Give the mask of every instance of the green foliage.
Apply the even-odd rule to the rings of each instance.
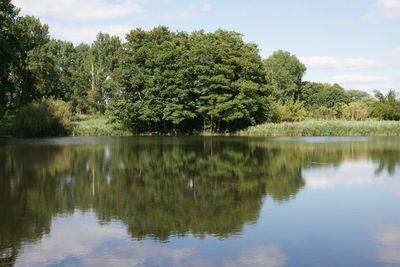
[[[336,120],[328,119],[330,120],[306,120],[302,122],[284,122],[279,124],[273,123],[268,123],[250,127],[244,130],[237,132],[238,135],[271,136],[400,136],[400,122],[384,121],[358,121]]]
[[[288,101],[293,98],[296,100],[299,98],[301,89],[302,78],[306,70],[305,65],[298,60],[296,56],[292,55],[288,52],[280,50],[273,53],[268,59],[264,60],[264,64],[266,72],[266,76],[267,82],[271,89],[274,96],[278,99],[284,102]]]
[[[0,119],[0,137],[11,137],[16,135],[15,125],[15,121],[11,118],[2,118],[4,119]]]
[[[327,106],[322,106],[318,108],[312,110],[312,117],[317,119],[321,119],[330,120],[343,118],[343,110],[346,105],[340,102],[334,106],[330,108],[326,107]]]
[[[48,96],[47,91],[40,91],[45,88],[38,85],[44,81],[40,81],[49,77],[38,77],[37,74],[42,72],[43,68],[38,66],[31,67],[37,63],[39,65],[46,61],[39,58],[47,52],[40,50],[40,47],[45,45],[49,42],[50,38],[48,34],[48,26],[41,24],[40,20],[30,16],[26,16],[22,17],[18,17],[16,21],[17,35],[17,41],[18,49],[16,57],[16,61],[11,68],[12,76],[12,81],[15,86],[15,90],[12,95],[13,99],[11,99],[14,109],[33,101],[41,99],[44,96]],[[53,64],[50,60],[49,65]],[[35,60],[39,60],[39,62],[35,62]]]
[[[369,93],[363,91],[357,90],[347,90],[346,93],[348,100],[348,101],[353,102],[364,102],[364,103],[369,101],[372,99]]]
[[[10,74],[12,66],[16,59],[17,51],[16,40],[17,38],[16,21],[18,13],[18,10],[12,5],[11,0],[2,0],[0,3],[0,119],[6,112],[8,108],[9,110],[11,103],[11,95],[14,90],[14,86],[11,80],[11,76]]]
[[[289,122],[300,121],[304,120],[307,117],[308,113],[304,107],[304,102],[298,101],[293,100],[295,99],[291,99],[285,103],[279,102],[275,104],[276,109],[275,110],[275,115],[273,119],[270,121],[274,122],[278,122],[289,121]]]
[[[400,120],[400,100],[396,99],[396,92],[392,90],[390,90],[387,94],[386,96],[382,93],[378,91],[375,91],[375,96],[378,100],[373,100],[370,102],[371,110],[371,116],[382,119],[389,120]]]
[[[393,90],[386,96],[378,92],[373,100],[369,94],[358,90],[344,90],[338,83],[334,85],[301,81],[307,68],[293,54],[280,50],[275,52],[268,58],[262,61],[257,45],[243,42],[241,34],[235,32],[220,30],[207,34],[202,30],[190,33],[182,32],[171,32],[167,27],[159,26],[150,31],[135,29],[128,34],[124,43],[118,37],[99,32],[96,40],[90,45],[82,44],[75,46],[70,42],[51,39],[48,33],[48,26],[32,16],[19,16],[19,10],[8,0],[0,2],[0,117],[12,115],[21,107],[42,99],[53,98],[71,103],[73,112],[80,115],[97,114],[109,116],[112,122],[125,127],[136,133],[196,133],[200,132],[215,133],[231,132],[265,122],[300,121],[307,116],[320,119],[335,119],[364,120],[367,116],[381,119],[400,120],[399,102]]]
[[[86,66],[90,72],[90,90],[87,92],[88,102],[91,107],[92,112],[100,112],[104,114],[106,107],[106,103],[113,97],[112,86],[114,85],[111,79],[112,73],[117,66],[118,59],[117,55],[121,46],[121,41],[118,37],[108,35],[110,34],[99,33],[96,40],[93,43],[90,48],[89,55],[87,59]]]
[[[346,105],[343,105],[343,118],[347,119],[348,120],[365,120],[368,116],[369,112],[368,107],[366,103],[358,102],[352,102]]]
[[[350,100],[346,92],[340,85],[336,84],[333,85],[327,84],[309,82],[305,82],[302,86],[300,98],[305,104],[305,106],[311,110],[319,109],[321,107],[332,108],[339,105],[343,103],[349,103]]]
[[[85,44],[81,44],[76,46],[74,50],[74,54],[72,55],[72,59],[75,63],[72,70],[71,77],[71,85],[70,89],[71,93],[71,101],[76,113],[81,114],[86,114],[90,113],[91,109],[91,104],[89,101],[88,94],[91,84],[91,80],[90,69],[89,64],[90,46]]]
[[[70,135],[75,136],[124,136],[133,135],[129,131],[124,128],[120,123],[115,122],[111,122],[105,117],[100,117],[98,118],[90,116],[79,117],[79,118],[72,121],[71,126],[71,131]]]
[[[191,34],[170,32],[167,27],[159,27],[147,32],[140,29],[131,31],[121,51],[120,65],[116,70],[113,76],[117,82],[115,87],[118,92],[115,98],[111,100],[110,114],[137,132],[184,132],[200,129],[218,132],[237,129],[256,124],[265,120],[266,116],[269,93],[265,86],[265,76],[257,47],[252,44],[245,44],[238,33],[219,30],[214,33],[195,32]]]
[[[18,135],[24,137],[60,136],[68,134],[70,126],[71,116],[72,116],[70,104],[60,100],[48,99],[31,103],[21,108],[16,115],[16,130]]]

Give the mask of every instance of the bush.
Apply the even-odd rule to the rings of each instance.
[[[386,120],[400,120],[400,100],[396,99],[397,95],[395,91],[391,90],[385,95],[378,91],[375,91],[375,96],[377,99],[372,100],[369,104],[371,111],[369,116],[373,117]]]
[[[313,114],[313,118],[317,119],[330,120],[338,119],[343,117],[343,103],[337,103],[337,104],[330,108],[326,107],[327,106],[322,106],[316,109],[312,112]]]
[[[34,137],[57,136],[67,135],[70,129],[71,118],[72,116],[70,104],[60,100],[49,99],[38,102],[31,103],[21,108],[17,114],[16,119],[16,128],[18,136],[25,137]]]
[[[295,122],[304,120],[308,115],[308,113],[304,107],[304,102],[299,101],[295,101],[291,98],[287,103],[283,104],[282,102],[278,102],[275,104],[274,115],[271,121],[274,122],[282,122],[286,121],[291,122]]]
[[[352,102],[348,104],[344,104],[343,109],[343,118],[347,119],[348,120],[363,120],[367,119],[368,115],[368,108],[366,104],[361,102]]]

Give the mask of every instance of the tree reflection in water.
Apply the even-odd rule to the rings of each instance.
[[[400,161],[398,141],[375,139],[369,142],[352,141],[335,143],[278,142],[255,138],[117,138],[95,144],[82,144],[66,145],[46,143],[36,144],[0,145],[0,205],[0,264],[14,263],[22,242],[34,242],[50,232],[51,219],[57,215],[71,214],[76,210],[91,210],[97,215],[100,224],[119,219],[125,224],[131,236],[136,239],[152,239],[164,242],[171,236],[184,236],[190,233],[199,238],[209,235],[224,238],[241,233],[244,224],[256,223],[264,197],[269,196],[279,202],[293,198],[305,184],[301,169],[313,167],[315,162],[323,162],[328,165],[338,165],[346,159],[370,158],[379,162],[378,172],[385,170],[393,174]]]

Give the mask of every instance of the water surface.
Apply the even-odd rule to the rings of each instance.
[[[31,266],[59,265],[64,266],[338,266],[400,266],[400,137],[321,138],[171,137],[86,137],[88,138],[8,139],[0,140],[0,265]]]

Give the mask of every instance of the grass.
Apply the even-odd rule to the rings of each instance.
[[[400,136],[400,121],[379,121],[375,120],[359,121],[333,120],[305,120],[307,121],[297,122],[267,123],[247,128],[236,133],[236,135],[245,136]]]
[[[400,136],[400,121],[379,121],[375,120],[359,121],[333,120],[307,120],[300,122],[267,123],[255,126],[236,132],[232,135],[247,136]],[[117,123],[109,123],[106,117],[100,117],[80,116],[72,122],[71,136],[129,136],[133,134]],[[12,119],[4,119],[0,121],[0,137],[9,137],[17,135]],[[208,133],[204,133],[200,135],[215,135]]]
[[[108,122],[107,118],[103,117],[79,117],[78,119],[73,121],[72,124],[71,136],[124,136],[133,135],[129,131],[125,130],[122,126],[117,123],[112,123]]]
[[[117,123],[109,123],[107,118],[103,117],[80,116],[72,121],[71,124],[70,136],[124,136],[133,135],[129,131],[125,130],[122,126]],[[18,136],[15,128],[15,124],[13,119],[2,119],[0,122],[0,137],[14,137]]]

